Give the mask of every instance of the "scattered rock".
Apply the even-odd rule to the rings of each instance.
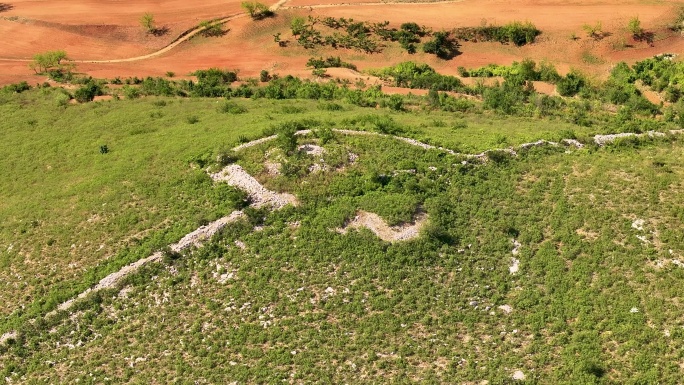
[[[307,155],[318,156],[322,155],[326,152],[324,148],[316,145],[310,144],[305,144],[297,147],[298,151],[306,153]]]
[[[517,380],[525,380],[525,375],[521,370],[517,370],[513,372],[512,379]]]
[[[231,272],[222,274],[218,277],[217,281],[219,284],[223,284],[230,280],[234,278],[235,274],[234,272]]]
[[[280,175],[281,173],[281,167],[282,167],[281,163],[271,162],[267,161],[264,165],[266,172],[270,175]]]
[[[631,137],[637,137],[637,138],[646,136],[653,137],[659,137],[666,136],[666,134],[661,132],[651,131],[642,134],[628,133],[623,133],[603,135],[598,135],[594,136],[594,141],[597,145],[602,146],[607,145],[605,144],[611,143],[620,138]],[[676,132],[670,131],[674,134]]]
[[[214,235],[220,230],[228,224],[236,221],[245,215],[241,211],[234,211],[229,216],[221,218],[204,226],[199,227],[199,228],[183,237],[180,241],[170,246],[172,251],[179,252],[192,246],[199,246]]]
[[[643,228],[645,221],[642,219],[637,219],[632,222],[631,227],[637,230],[641,231],[645,230]]]
[[[521,245],[517,240],[513,239],[512,238],[512,242],[514,247],[511,252],[512,252],[513,255],[516,256],[519,254],[519,250],[521,246]]]
[[[574,139],[563,139],[561,142],[564,144],[571,146],[573,146],[579,149],[583,148],[584,146],[582,143]]]
[[[519,269],[519,265],[520,261],[519,260],[515,258],[511,258],[511,264],[509,267],[509,271],[511,275],[518,273]]]
[[[513,311],[512,307],[509,305],[505,304],[505,305],[498,306],[498,309],[502,310],[504,313],[509,314]]]
[[[5,344],[10,340],[16,340],[17,336],[18,338],[18,333],[15,331],[11,331],[5,333],[0,336],[0,345],[4,345]]]

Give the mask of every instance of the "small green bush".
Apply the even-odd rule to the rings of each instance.
[[[230,101],[227,101],[223,103],[218,107],[218,111],[222,113],[237,114],[242,114],[248,112],[248,110],[244,107],[234,102]]]
[[[579,74],[575,72],[570,72],[564,77],[559,80],[556,85],[558,93],[562,96],[573,96],[580,92],[580,91],[584,86],[586,82],[584,77]]]
[[[103,90],[101,86],[97,83],[93,81],[83,85],[74,92],[74,98],[80,103],[85,103],[94,100],[95,97],[103,94]]]

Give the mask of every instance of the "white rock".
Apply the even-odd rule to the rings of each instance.
[[[646,237],[642,235],[636,235],[636,238],[640,240],[643,244],[648,244],[650,243]]]
[[[513,311],[512,307],[509,305],[505,304],[505,305],[498,306],[498,309],[502,310],[504,313],[509,314]]]
[[[636,219],[636,220],[632,222],[631,227],[637,230],[642,231],[643,231],[643,226],[645,222],[643,219]]]
[[[519,260],[515,258],[511,258],[511,265],[509,266],[509,270],[510,274],[516,274],[519,270],[519,266],[520,262]]]
[[[525,379],[525,375],[521,370],[517,370],[513,373],[512,378],[515,380],[523,380]]]

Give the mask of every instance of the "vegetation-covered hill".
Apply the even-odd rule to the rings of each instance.
[[[58,89],[44,88],[0,97],[1,169],[5,180],[0,186],[0,241],[1,309],[0,380],[9,383],[262,383],[509,382],[514,378],[531,383],[676,383],[682,375],[682,252],[682,187],[684,142],[676,136],[627,138],[601,148],[588,142],[583,149],[545,146],[490,153],[486,161],[415,146],[386,136],[344,135],[329,128],[359,129],[419,138],[468,153],[540,139],[559,139],[570,133],[581,138],[610,129],[611,125],[587,127],[555,117],[495,115],[487,110],[452,112],[421,108],[419,98],[405,97],[403,109],[372,109],[340,101],[148,97],[64,106]],[[147,265],[114,288],[95,293],[66,311],[47,314],[106,275],[173,242],[195,228],[248,204],[237,189],[212,182],[204,168],[220,169],[218,162],[239,164],[270,189],[295,194],[300,205],[277,211],[245,208],[246,218],[229,226],[202,248],[166,256],[163,263]],[[361,210],[377,214],[389,224],[402,224],[424,211],[428,220],[416,239],[386,243],[367,229],[338,232]],[[274,133],[277,139],[234,152],[231,145]],[[323,147],[324,153],[310,156],[296,149],[304,143]],[[313,128],[310,135],[293,136],[294,129]]]

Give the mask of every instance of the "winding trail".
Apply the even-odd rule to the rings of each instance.
[[[69,60],[68,63],[77,63],[98,64],[131,62],[144,60],[159,56],[171,50],[207,29],[207,27],[198,26],[183,33],[168,45],[154,52],[144,55],[134,57],[118,59],[98,60]],[[235,19],[247,16],[245,13],[240,13],[221,18],[213,21],[212,25],[220,24],[221,25]],[[0,58],[0,61],[19,62],[32,62],[32,59]]]
[[[69,63],[99,64],[132,62],[144,60],[159,56],[172,50],[179,45],[207,29],[208,27],[198,26],[181,34],[172,42],[168,45],[154,52],[147,54],[128,58],[99,60],[90,60],[84,59],[70,60]],[[456,3],[461,2],[466,0],[440,0],[432,2],[417,2],[413,3],[397,1],[379,2],[346,3],[330,4],[323,4],[307,6],[283,6],[288,0],[281,0],[269,7],[270,11],[274,12],[280,9],[311,9],[330,8],[348,6],[366,6],[403,5],[428,5],[433,4]],[[239,13],[213,20],[212,25],[220,24],[221,25],[235,19],[247,16],[247,13]],[[8,58],[4,58],[0,57],[0,61],[9,62],[32,62],[34,59]]]
[[[289,6],[280,7],[282,9],[316,9],[333,8],[355,6],[374,6],[397,5],[429,5],[440,4],[459,3],[466,0],[438,0],[436,1],[420,1],[416,2],[400,1],[367,2],[349,3],[339,3],[325,4],[311,5]]]

